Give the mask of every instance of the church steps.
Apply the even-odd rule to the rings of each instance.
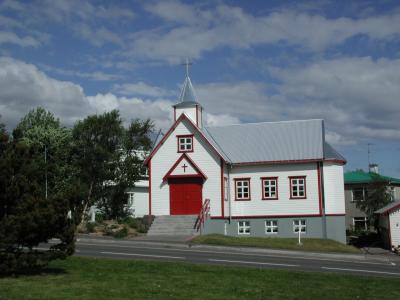
[[[177,235],[185,236],[185,235],[189,236],[196,235],[197,231],[194,228],[195,223],[198,216],[192,215],[184,215],[180,216],[156,216],[147,234],[149,236],[160,236],[164,235],[169,236],[179,236]]]

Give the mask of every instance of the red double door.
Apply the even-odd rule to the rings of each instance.
[[[170,193],[170,215],[196,215],[200,212],[202,205],[202,189],[203,179],[194,177],[196,178],[183,178],[169,179]]]

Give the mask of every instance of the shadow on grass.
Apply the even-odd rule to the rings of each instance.
[[[14,272],[6,273],[0,273],[0,279],[4,278],[13,277],[13,278],[23,276],[35,276],[42,275],[40,276],[51,275],[63,275],[68,273],[64,270],[65,269],[59,268],[45,267],[47,268],[37,269],[27,269]]]

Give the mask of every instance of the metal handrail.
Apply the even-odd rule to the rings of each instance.
[[[198,232],[200,229],[200,234],[205,221],[207,218],[209,214],[210,208],[210,199],[205,199],[200,212],[197,218],[195,223],[194,227]]]

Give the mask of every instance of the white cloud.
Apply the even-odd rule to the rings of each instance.
[[[23,28],[25,32],[32,32],[32,28],[42,28],[38,31],[34,31],[35,35],[40,35],[41,31],[46,30],[49,24],[61,24],[67,28],[70,28],[76,35],[98,47],[102,46],[107,43],[115,44],[121,46],[123,43],[123,38],[113,31],[115,24],[121,24],[129,20],[134,19],[135,14],[129,7],[118,6],[110,4],[106,5],[95,4],[91,1],[83,0],[70,0],[66,1],[60,0],[38,0],[29,2],[19,1],[6,1],[0,5],[0,12],[11,12],[17,16],[9,22],[4,24],[7,17],[0,15],[0,25],[7,27]]]
[[[16,33],[7,31],[0,31],[0,45],[3,44],[14,44],[23,47],[36,47],[40,45],[41,43],[36,39],[30,36],[26,36],[22,37],[18,36]]]
[[[313,51],[321,51],[330,46],[341,44],[349,38],[358,35],[365,35],[372,39],[386,40],[399,37],[400,31],[400,12],[395,12],[391,15],[368,16],[362,19],[340,18],[329,18],[319,15],[285,10],[257,16],[251,15],[240,8],[221,4],[211,8],[204,8],[194,5],[189,5],[176,1],[159,1],[146,6],[147,11],[159,17],[170,26],[133,33],[130,47],[126,54],[132,56],[172,62],[176,62],[183,57],[199,58],[203,53],[223,47],[228,47],[236,49],[246,49],[256,45],[283,42]]]
[[[343,58],[331,60],[323,60],[304,67],[276,70],[271,71],[283,82],[278,86],[279,96],[287,104],[285,108],[289,117],[311,118],[322,117],[327,121],[327,127],[338,133],[347,141],[351,139],[356,141],[374,139],[400,140],[400,133],[398,127],[400,116],[400,59],[391,60],[385,59],[374,60],[369,57],[363,58]]]
[[[56,80],[50,77],[33,65],[8,57],[0,57],[0,102],[1,122],[5,122],[9,129],[13,128],[26,113],[37,106],[41,106],[55,114],[66,125],[71,126],[78,120],[83,118],[90,114],[100,113],[114,109],[118,109],[126,123],[135,118],[152,119],[157,127],[166,130],[172,124],[173,116],[172,104],[174,100],[160,98],[149,100],[136,97],[120,97],[112,93],[98,94],[91,96],[87,96],[79,85],[71,82]],[[214,114],[207,117],[208,123],[217,124],[238,120],[225,115]],[[146,88],[153,88],[153,92],[163,90],[158,88],[140,84],[138,86],[143,88],[148,94],[151,89],[146,91]]]
[[[248,81],[240,81],[238,82],[228,82],[204,84],[198,85],[194,84],[198,101],[204,105],[206,111],[218,114],[227,114],[233,117],[247,121],[252,120],[250,121],[258,120],[262,121],[279,119],[280,115],[280,110],[277,110],[277,103],[273,104],[271,99],[266,94],[266,84]]]
[[[267,85],[250,81],[228,82],[194,85],[198,99],[205,109],[205,123],[209,125],[224,125],[234,123],[319,118],[326,119],[327,140],[336,145],[347,145],[374,140],[400,141],[399,125],[400,113],[400,60],[389,60],[385,59],[375,60],[367,58],[343,58],[332,60],[324,60],[300,67],[287,69],[273,69],[271,72],[280,83],[273,86],[275,93],[271,96]],[[119,109],[123,118],[127,121],[134,118],[152,118],[158,128],[167,129],[172,123],[172,105],[176,100],[171,91],[141,82],[117,86],[109,93],[87,96],[79,85],[71,82],[55,80],[44,73],[34,66],[11,58],[3,57],[0,61],[0,109],[3,120],[12,128],[23,115],[36,106],[42,106],[53,112],[67,124],[72,125],[75,121],[88,115],[114,109]]]
[[[114,44],[121,45],[123,44],[123,40],[116,34],[103,26],[99,28],[96,28],[84,23],[79,23],[71,26],[76,34],[77,34],[95,46],[100,47],[108,43]]]
[[[239,119],[235,117],[229,116],[231,115],[223,114],[217,115],[209,113],[205,113],[205,124],[208,126],[219,126],[228,125],[237,124],[241,123]]]
[[[118,94],[128,96],[126,95],[131,95],[135,96],[139,95],[143,96],[156,97],[163,97],[168,96],[174,94],[173,92],[156,86],[152,86],[140,81],[141,82],[134,83],[118,84],[114,85],[113,90]]]
[[[123,76],[116,74],[109,73],[105,73],[101,71],[86,72],[82,72],[78,71],[62,69],[54,67],[44,64],[39,64],[40,67],[45,71],[51,72],[57,74],[65,76],[72,76],[76,77],[85,78],[95,81],[112,81],[120,79],[124,78],[123,77]]]

